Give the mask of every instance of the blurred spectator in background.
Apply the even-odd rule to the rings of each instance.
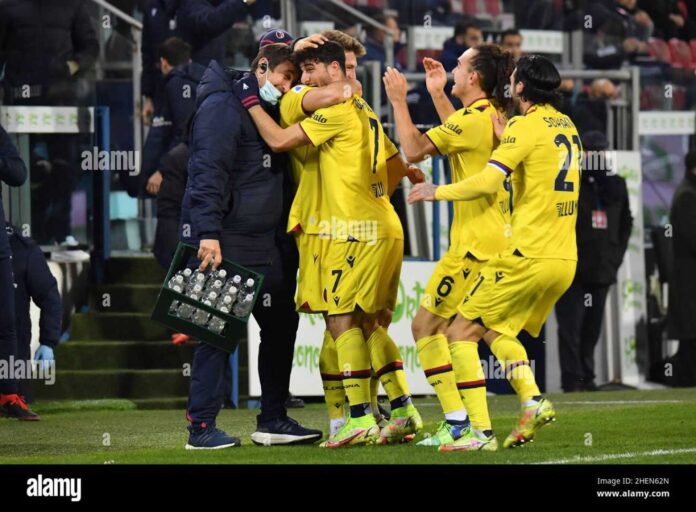
[[[360,63],[367,61],[380,61],[383,73],[386,68],[386,54],[384,46],[386,35],[385,31],[370,25],[365,25],[366,37],[364,44],[366,51],[366,55],[361,58]],[[394,44],[394,54],[396,54],[400,48],[400,40],[401,34],[397,19],[395,15],[390,13],[379,13],[371,17],[377,22],[388,27],[391,33]]]
[[[691,6],[687,6],[687,2],[675,0],[638,0],[638,6],[648,14],[654,23],[654,36],[667,40],[671,38],[677,38],[685,40],[696,38],[696,23],[693,18],[694,12],[689,17],[689,10],[694,7],[693,2],[690,2]]]
[[[673,364],[673,379],[668,379],[668,383],[678,386],[696,386],[696,150],[692,149],[685,157],[686,172],[673,197],[670,215],[673,239],[673,253],[672,274],[669,284],[668,323],[668,335],[670,339],[679,339],[678,353],[667,361]]]
[[[509,29],[504,31],[503,31],[500,37],[500,44],[504,50],[509,51],[512,55],[515,61],[519,60],[523,53],[522,50],[522,43],[523,41],[522,36],[517,29]]]
[[[607,101],[617,97],[617,88],[612,81],[605,79],[595,79],[587,88],[578,94],[568,112],[580,133],[591,131],[598,131],[606,134],[607,124],[607,110],[608,108]]]
[[[11,359],[17,359],[17,340],[15,308],[15,295],[11,247],[5,229],[0,229],[0,360],[7,366],[11,366]],[[15,187],[21,186],[27,179],[27,171],[25,165],[4,128],[0,125],[0,182]],[[35,420],[39,417],[29,409],[23,397],[19,394],[18,381],[12,378],[0,379],[0,417],[6,416],[26,420]],[[4,223],[5,216],[3,206],[2,198],[0,194],[0,219]]]
[[[188,144],[184,140],[170,150],[161,158],[159,168],[163,179],[157,195],[157,224],[153,250],[154,255],[157,260],[165,269],[169,269],[180,238],[179,228],[181,217],[181,208],[188,176],[187,169],[189,154]]]
[[[651,34],[653,29],[653,22],[650,16],[644,11],[636,7],[636,0],[616,0],[609,2],[594,1],[587,6],[587,13],[593,25],[585,33],[584,47],[585,61],[589,66],[599,69],[619,68],[627,60],[632,60],[637,54],[647,54],[647,46],[645,42]]]
[[[627,248],[633,221],[629,207],[627,187],[624,179],[616,174],[605,157],[608,144],[605,135],[600,132],[585,132],[582,138],[585,153],[578,205],[578,217],[576,226],[578,253],[578,263],[574,281],[555,307],[558,324],[558,332],[562,387],[565,392],[595,390],[594,351],[600,335],[606,298],[610,285],[616,282],[616,276]]]
[[[17,344],[17,355],[21,360],[29,361],[31,357],[32,324],[30,314],[31,300],[40,309],[39,340],[40,345],[35,354],[35,359],[39,364],[48,365],[54,364],[54,350],[60,340],[63,308],[56,280],[50,270],[45,257],[39,246],[29,237],[23,236],[18,228],[6,222],[5,227],[12,251],[12,264],[14,276]],[[27,402],[33,401],[30,379],[19,380],[19,394],[25,397]]]
[[[2,76],[4,103],[11,105],[73,106],[94,103],[78,80],[96,61],[99,49],[97,37],[84,2],[80,0],[66,0],[59,2],[48,2],[44,0],[8,0],[0,3],[0,68],[4,69]],[[71,208],[72,194],[77,184],[80,171],[77,147],[80,137],[72,134],[31,135],[30,144],[34,153],[39,145],[42,153],[39,166],[32,169],[32,234],[39,243],[56,242],[74,246],[78,243],[71,234]]]
[[[144,124],[149,125],[154,112],[161,107],[161,103],[164,92],[164,78],[160,71],[160,61],[158,51],[159,45],[167,39],[177,35],[176,12],[182,0],[149,0],[144,9],[141,53],[142,59],[141,92],[143,97],[142,112]]]
[[[191,47],[180,38],[169,38],[159,46],[160,69],[166,80],[163,100],[160,109],[156,112],[143,151],[143,163],[140,175],[142,185],[148,194],[156,196],[162,181],[162,175],[158,169],[160,159],[170,148],[183,141],[187,123],[195,110],[196,88],[205,70],[204,66],[191,61]]]
[[[225,52],[225,34],[236,22],[245,20],[250,13],[250,8],[255,4],[256,0],[181,0],[176,19],[178,35],[192,46],[192,60],[207,67],[211,60],[215,60],[224,64]]]
[[[482,32],[478,25],[471,22],[461,23],[456,25],[454,35],[452,38],[446,40],[444,44],[442,53],[440,57],[440,61],[448,73],[452,71],[456,67],[459,58],[468,48],[473,47],[483,42]]]

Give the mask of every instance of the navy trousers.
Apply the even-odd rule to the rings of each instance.
[[[9,365],[10,357],[17,358],[17,339],[15,325],[15,296],[12,263],[10,257],[0,258],[0,361],[6,361],[9,369]],[[14,394],[18,392],[17,381],[12,379],[0,379],[0,394]],[[5,235],[4,226],[2,226],[3,235]]]
[[[257,422],[262,423],[286,416],[285,402],[288,396],[291,369],[299,317],[295,310],[294,297],[297,267],[278,251],[271,257],[271,264],[262,266],[244,265],[249,268],[264,275],[263,284],[252,314],[259,325],[261,341],[259,349],[258,361],[259,377],[262,389],[261,412]],[[202,342],[196,350],[193,362],[187,416],[189,421],[194,424],[206,423],[213,424],[223,404],[226,387],[225,372],[229,357],[229,353]]]

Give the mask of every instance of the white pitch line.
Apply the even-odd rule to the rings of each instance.
[[[654,404],[683,403],[683,400],[616,400],[594,401],[587,400],[589,401],[554,401],[553,404],[576,405],[574,404],[587,405],[606,405],[643,404]]]
[[[607,454],[595,456],[576,456],[572,458],[552,460],[533,463],[540,465],[554,465],[574,463],[585,463],[600,462],[621,459],[627,459],[639,457],[648,457],[666,455],[673,455],[689,453],[696,453],[696,448],[688,448],[684,449],[662,450],[661,449],[643,452],[629,452],[617,454]]]

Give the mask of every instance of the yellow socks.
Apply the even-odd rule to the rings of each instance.
[[[526,351],[521,343],[516,338],[501,334],[491,345],[491,350],[505,370],[506,376],[521,402],[525,403],[533,397],[541,394],[528,360]]]
[[[319,367],[323,386],[325,401],[328,410],[329,420],[339,419],[344,417],[345,392],[343,386],[343,377],[339,368],[338,361],[338,356],[335,343],[329,331],[327,329],[324,333],[323,343],[319,359]]]
[[[410,393],[405,374],[399,350],[395,343],[384,328],[379,327],[372,334],[367,341],[371,364],[389,399],[391,401],[404,396],[410,396]]]
[[[449,346],[457,385],[461,398],[469,416],[473,428],[482,431],[491,429],[491,422],[487,405],[486,382],[478,352],[478,342],[466,341],[454,341]]]
[[[445,414],[463,410],[464,406],[456,385],[455,376],[452,367],[451,355],[448,346],[447,338],[443,333],[424,337],[416,341],[417,353],[428,382],[434,389]]]
[[[361,405],[370,406],[370,377],[372,372],[370,364],[369,353],[361,329],[357,328],[351,328],[339,336],[335,341],[338,358],[339,368],[343,378],[343,386],[351,408]]]

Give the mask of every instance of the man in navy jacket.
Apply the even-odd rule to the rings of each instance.
[[[280,234],[285,232],[284,214],[289,208],[287,162],[283,156],[273,154],[265,145],[246,110],[233,93],[233,83],[244,75],[240,72],[224,69],[214,60],[206,71],[197,91],[197,110],[192,123],[188,182],[183,204],[182,233],[190,231],[194,242],[198,243],[201,268],[218,266],[223,257],[264,274],[264,280],[253,314],[261,329],[261,343],[259,349],[259,376],[262,390],[261,409],[252,439],[256,444],[289,444],[314,442],[321,438],[321,431],[304,428],[287,416],[286,405],[298,318],[294,305],[294,289],[297,266],[288,263],[297,256],[289,251],[292,244],[285,243]],[[224,399],[224,373],[229,354],[202,342],[197,349],[194,358],[188,408],[189,429],[190,435],[187,449],[210,449],[237,446],[242,442],[215,428],[215,420]],[[273,115],[277,101],[291,86],[296,76],[290,48],[281,44],[271,44],[262,48],[250,68],[258,78],[265,107]]]
[[[50,270],[43,252],[33,239],[23,236],[18,228],[6,222],[5,228],[11,247],[14,278],[17,345],[17,357],[25,362],[31,360],[31,340],[32,334],[30,312],[30,306],[32,299],[41,311],[39,326],[40,331],[39,338],[40,347],[36,351],[35,358],[40,364],[49,365],[54,361],[54,350],[60,340],[63,310],[56,280]],[[30,403],[33,396],[29,380],[20,380],[19,391]]]
[[[9,367],[11,359],[16,358],[17,352],[17,339],[15,323],[15,297],[11,250],[5,229],[0,229],[0,362]],[[27,178],[27,171],[25,166],[6,131],[0,125],[0,181],[15,187],[21,186]],[[28,409],[25,401],[18,393],[18,383],[16,379],[9,378],[0,380],[0,416],[6,416],[26,420],[32,420],[39,419],[37,415]],[[4,213],[2,199],[0,195],[0,218],[4,222]]]

